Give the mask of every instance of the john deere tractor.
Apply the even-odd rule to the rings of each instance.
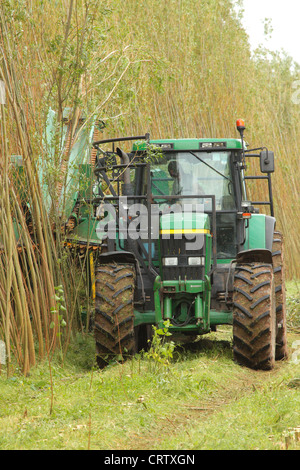
[[[88,247],[94,247],[91,263],[92,290],[95,298],[95,314],[94,323],[97,358],[99,366],[103,367],[115,356],[126,356],[147,347],[154,326],[163,327],[167,321],[172,338],[192,340],[213,330],[219,325],[233,325],[233,358],[242,365],[256,369],[271,369],[276,361],[287,357],[282,235],[276,230],[272,195],[271,174],[274,170],[274,153],[264,147],[249,150],[244,141],[244,121],[237,120],[239,138],[209,139],[173,139],[151,140],[149,135],[93,141],[93,147],[97,152],[94,168],[95,180],[83,197],[79,194],[69,238],[83,243],[88,238]],[[268,197],[264,200],[249,200],[246,186],[254,180],[266,183]],[[260,175],[245,176],[246,164],[251,159],[257,159],[260,165]],[[131,141],[131,152],[124,152],[120,146]],[[270,215],[258,212],[261,206],[268,206]],[[112,143],[111,151],[102,150],[106,143]],[[92,207],[92,211],[86,209],[88,201]]]

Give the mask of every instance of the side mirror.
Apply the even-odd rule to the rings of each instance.
[[[262,173],[270,173],[274,172],[274,153],[273,151],[263,150],[260,154],[260,168]]]

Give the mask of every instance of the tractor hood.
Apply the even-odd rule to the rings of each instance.
[[[163,234],[196,233],[210,233],[210,220],[208,214],[203,213],[199,212],[190,212],[182,211],[184,212],[179,212],[163,214],[160,219],[160,233]]]

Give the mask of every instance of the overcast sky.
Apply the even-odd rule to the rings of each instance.
[[[250,45],[254,48],[261,44],[267,48],[273,50],[279,50],[284,49],[296,61],[300,64],[300,0],[243,0],[245,9],[243,24],[249,36]],[[271,39],[266,40],[264,33],[264,18],[270,18],[273,30]]]

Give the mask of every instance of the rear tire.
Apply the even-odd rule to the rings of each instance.
[[[248,264],[237,264],[234,277],[234,288],[233,301],[234,305],[233,314],[233,347],[234,359],[240,364],[253,369],[269,370],[273,368],[275,363],[276,318],[275,307],[275,293],[273,269],[271,264],[252,263]]]
[[[135,276],[135,269],[133,265],[127,264],[115,264],[105,264],[97,266],[95,275],[96,279],[95,323],[94,330],[96,345],[97,362],[99,367],[103,368],[114,358],[123,361],[129,355],[135,353],[134,323],[133,300],[134,296]]]
[[[286,359],[288,357],[287,338],[286,315],[286,300],[285,283],[284,262],[283,239],[281,232],[274,232],[274,236],[272,250],[273,268],[274,272],[275,286],[276,312],[277,333],[276,338],[276,360]]]

